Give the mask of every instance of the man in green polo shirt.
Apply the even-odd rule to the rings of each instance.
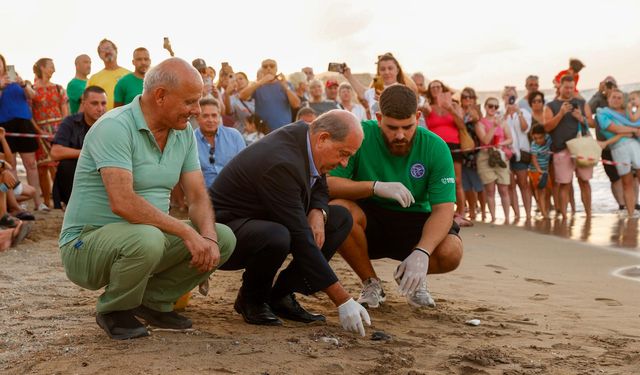
[[[148,50],[142,46],[134,50],[132,63],[134,66],[134,72],[126,75],[119,79],[115,86],[114,93],[114,108],[130,103],[136,96],[142,94],[143,90],[143,82],[145,74],[149,70],[151,63],[150,56]]]
[[[76,73],[73,79],[67,84],[67,95],[69,100],[70,110],[70,114],[74,114],[79,111],[81,99],[87,84],[88,76],[91,71],[91,60],[89,56],[85,54],[81,54],[75,58],[75,65]]]
[[[427,274],[451,272],[458,266],[462,257],[462,242],[458,235],[459,227],[453,220],[455,198],[455,177],[451,153],[445,142],[432,132],[417,126],[420,114],[417,110],[417,98],[414,92],[402,84],[389,87],[382,92],[379,102],[381,113],[376,113],[377,121],[363,121],[364,140],[359,150],[349,161],[348,165],[333,170],[328,180],[332,203],[344,206],[350,210],[354,223],[351,233],[339,251],[363,282],[363,290],[358,301],[370,308],[375,308],[385,301],[385,293],[369,259],[390,258],[401,261],[394,276],[399,285],[399,293],[406,297],[409,304],[414,307],[435,306],[435,302],[428,291],[426,281]]]
[[[87,133],[77,166],[71,197],[67,207],[59,240],[60,252],[66,273],[71,281],[82,287],[93,290],[105,288],[97,303],[96,323],[113,339],[129,339],[148,335],[147,329],[134,316],[144,318],[149,324],[164,328],[183,329],[191,327],[191,321],[173,311],[174,303],[185,293],[207,279],[211,273],[228,259],[235,245],[235,237],[228,227],[215,223],[213,211],[200,168],[195,140],[188,119],[200,113],[199,101],[203,85],[199,73],[183,60],[171,57],[150,71],[146,76],[144,94],[135,98],[130,104],[109,112],[101,117]],[[170,191],[179,182],[189,202],[189,221],[180,221],[168,215]]]

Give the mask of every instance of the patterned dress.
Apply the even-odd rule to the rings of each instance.
[[[31,106],[34,120],[43,133],[49,135],[54,136],[60,123],[63,119],[62,106],[68,102],[67,96],[64,90],[60,85],[54,84],[48,84],[50,85],[34,87],[35,95],[31,100]],[[40,147],[36,152],[36,156],[39,166],[54,166],[58,164],[50,160],[49,151],[51,146],[50,139],[45,139],[41,138],[39,143]]]

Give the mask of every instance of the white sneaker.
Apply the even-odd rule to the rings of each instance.
[[[427,288],[426,279],[413,293],[407,296],[407,301],[409,305],[419,308],[424,307],[430,307],[432,308],[436,306],[435,302],[429,292]]]
[[[50,210],[50,209],[46,204],[42,203],[40,203],[37,208],[37,211],[49,212]]]
[[[385,302],[386,298],[385,294],[381,286],[380,280],[375,278],[369,278],[363,282],[363,289],[357,301],[359,303],[364,306],[368,308],[378,308],[381,303]]]

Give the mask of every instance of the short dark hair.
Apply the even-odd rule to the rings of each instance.
[[[546,134],[545,130],[543,125],[539,124],[536,124],[531,130],[531,134],[542,134],[542,135]]]
[[[296,116],[296,120],[300,120],[301,117],[305,115],[310,114],[317,115],[317,113],[313,108],[309,107],[304,107],[300,108]]]
[[[134,48],[133,54],[135,54],[137,52],[145,52],[149,53],[148,49],[144,47],[139,47],[135,49]]]
[[[532,103],[534,99],[538,96],[541,96],[542,98],[543,104],[545,104],[545,98],[543,93],[537,90],[532,92],[527,96],[527,100],[530,106],[532,106]]]
[[[221,108],[220,103],[219,101],[214,98],[202,98],[204,99],[200,99],[199,103],[200,107],[211,105],[216,107],[219,109]]]
[[[562,76],[560,80],[560,84],[562,84],[566,82],[575,82],[573,75],[569,74],[566,74]]]
[[[416,114],[417,110],[417,96],[413,91],[404,85],[397,84],[389,87],[382,91],[379,100],[380,111],[383,116],[401,120],[407,119]]]
[[[106,95],[106,92],[102,87],[98,86],[92,85],[87,87],[86,87],[82,95],[82,100],[86,100],[88,98],[89,94],[89,93],[104,94]]]

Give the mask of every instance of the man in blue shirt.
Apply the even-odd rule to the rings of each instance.
[[[278,74],[277,65],[276,60],[268,59],[262,62],[261,69],[262,75],[257,82],[252,83],[238,93],[241,100],[248,100],[255,99],[255,112],[261,119],[267,123],[270,132],[290,123],[292,117],[291,108],[300,108],[300,100],[294,91],[291,90],[287,81],[282,73]]]
[[[221,126],[220,105],[218,101],[212,98],[200,99],[201,114],[196,118],[199,128],[195,130],[195,133],[201,169],[204,176],[206,187],[210,186],[221,171],[232,158],[246,147],[245,141],[239,131],[233,128]]]

